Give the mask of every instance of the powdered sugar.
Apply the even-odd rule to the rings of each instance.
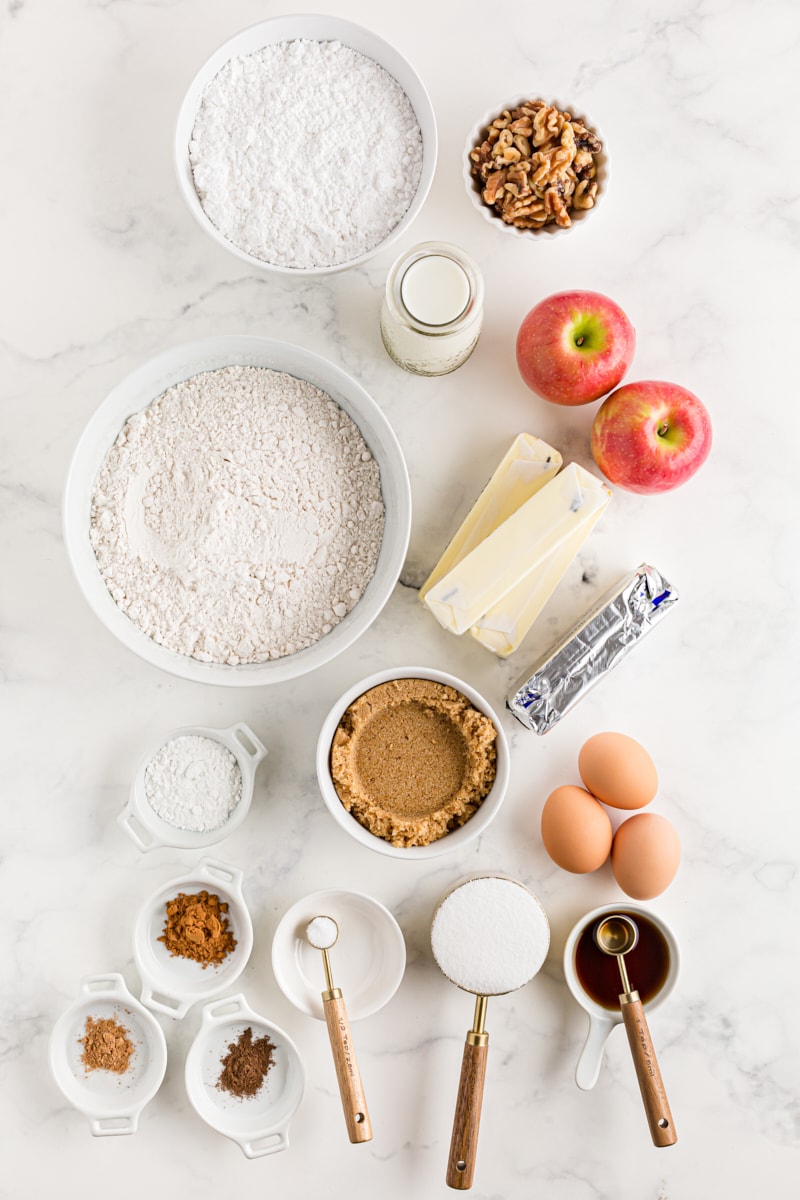
[[[115,602],[144,633],[173,651],[210,663],[259,663],[291,654],[320,640],[355,606],[375,571],[383,533],[384,513],[379,469],[355,424],[328,395],[304,380],[263,368],[233,366],[199,374],[170,388],[148,407],[129,419],[103,463],[94,486],[90,535],[100,571]]]
[[[468,880],[451,891],[436,911],[432,925],[431,938],[433,954],[440,968],[449,979],[465,990],[482,995],[499,995],[519,988],[537,973],[546,957],[550,940],[549,923],[540,902],[519,882],[506,878],[485,876]]]
[[[422,137],[411,103],[399,83],[377,63],[340,42],[297,40],[269,45],[255,53],[229,60],[205,89],[188,148],[196,191],[207,216],[223,235],[241,249],[271,264],[297,268],[328,267],[348,262],[380,244],[402,219],[417,192],[422,166]]]
[[[204,832],[214,830],[223,825],[242,798],[242,774],[235,756],[228,748],[211,738],[198,735],[182,735],[166,742],[147,764],[144,776],[145,795],[150,805],[159,817],[173,827],[187,831]]]

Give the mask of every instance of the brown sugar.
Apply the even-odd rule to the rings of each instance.
[[[350,705],[340,721],[331,746],[331,776],[344,808],[372,833],[400,847],[428,845],[469,820],[491,789],[496,773],[496,730],[491,720],[475,708],[465,696],[450,686],[426,679],[395,679],[369,690]]]
[[[220,900],[219,896],[204,890],[195,894],[180,893],[165,905],[166,919],[163,933],[157,940],[165,945],[171,955],[192,959],[201,963],[204,969],[210,964],[219,964],[235,947],[237,943],[230,930],[227,916],[228,904]]]

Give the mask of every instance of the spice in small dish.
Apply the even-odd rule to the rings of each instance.
[[[427,679],[401,678],[378,685],[364,693],[347,708],[335,733],[331,747],[330,768],[333,785],[345,809],[370,832],[397,847],[426,846],[469,821],[492,788],[496,773],[496,730],[492,720],[476,709],[464,695],[452,687]]]
[[[122,1075],[128,1071],[135,1048],[128,1031],[124,1026],[112,1018],[96,1018],[87,1014],[83,1036],[78,1039],[83,1048],[80,1060],[86,1071],[103,1070]]]
[[[470,174],[475,179],[484,203],[495,211],[505,223],[520,229],[535,230],[554,223],[563,228],[571,227],[573,212],[593,208],[597,194],[597,157],[603,150],[602,142],[580,119],[540,99],[524,102],[516,107],[503,110],[485,129],[485,135],[469,152]]]
[[[254,1038],[252,1027],[247,1026],[239,1035],[236,1041],[230,1043],[227,1048],[227,1052],[221,1059],[222,1070],[216,1084],[217,1089],[228,1093],[239,1099],[252,1098],[259,1093],[274,1062],[275,1047],[267,1035]]]
[[[209,964],[218,965],[235,948],[237,943],[229,927],[227,902],[221,901],[219,896],[204,890],[195,894],[180,893],[172,900],[165,903],[166,919],[163,933],[157,940],[163,943],[172,956],[188,958],[201,963],[204,970]]]

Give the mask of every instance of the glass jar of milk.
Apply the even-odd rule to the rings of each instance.
[[[381,312],[381,334],[386,351],[398,365],[411,372],[427,376],[437,376],[453,371],[470,356],[479,338],[483,314],[483,280],[477,264],[459,247],[445,242],[424,242],[415,246],[396,261],[388,275]]]

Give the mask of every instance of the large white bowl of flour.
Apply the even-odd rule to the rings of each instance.
[[[364,388],[334,364],[298,346],[244,335],[229,335],[177,346],[148,361],[117,385],[96,410],[80,438],[69,469],[63,503],[63,529],[68,556],[82,592],[96,615],[123,644],[153,665],[192,681],[234,686],[258,686],[294,678],[315,669],[348,647],[377,618],[398,580],[408,546],[411,520],[410,486],[403,454],[389,423]],[[297,400],[291,390],[277,394],[284,410],[275,457],[276,489],[258,475],[258,422],[244,425],[223,406],[212,414],[212,448],[208,454],[186,454],[178,427],[172,450],[149,459],[136,443],[137,431],[158,413],[157,432],[161,432],[163,398],[177,396],[186,404],[186,442],[191,444],[202,414],[192,417],[196,380],[232,376],[271,378],[274,371],[281,387],[303,389]],[[305,648],[277,641],[277,656],[247,662],[248,644],[237,663],[237,641],[230,650],[229,626],[244,621],[244,642],[255,642],[259,655],[271,634],[259,608],[242,609],[235,596],[271,607],[267,583],[282,593],[281,611],[289,614],[290,640],[306,621],[305,611],[293,613],[293,588],[302,598],[304,565],[321,562],[329,547],[341,543],[342,526],[348,529],[346,549],[361,566],[360,587],[334,598],[339,610],[331,621],[310,611]],[[128,554],[109,575],[109,534],[98,528],[98,489],[108,501],[110,530],[117,526]],[[324,394],[319,405],[333,417],[332,435],[323,427],[316,447],[300,404],[314,406],[315,388]],[[128,441],[134,442],[136,472],[116,481],[107,474],[110,461],[122,472]],[[375,487],[384,513],[373,522],[358,495]],[[323,439],[332,437],[347,449],[340,464],[332,463]],[[180,642],[189,615],[209,637]],[[337,564],[353,588],[342,551],[324,560],[334,578]],[[298,548],[298,570],[275,564],[286,548]],[[280,486],[300,496],[300,511],[284,510]],[[294,405],[307,430],[303,437],[294,438]],[[155,523],[143,509],[154,503],[162,508]],[[265,444],[276,434],[265,418]],[[168,596],[148,595],[149,581]],[[318,460],[327,456],[327,465],[320,475]],[[324,574],[311,591],[326,587]],[[243,551],[235,541],[244,531]],[[236,438],[228,431],[238,422]]]
[[[304,276],[324,275],[358,265],[405,233],[429,194],[437,159],[437,131],[433,106],[423,83],[410,64],[393,46],[362,26],[332,15],[286,14],[255,24],[226,41],[202,66],[188,88],[177,119],[174,150],[178,182],[188,208],[205,232],[230,252],[257,269]]]

